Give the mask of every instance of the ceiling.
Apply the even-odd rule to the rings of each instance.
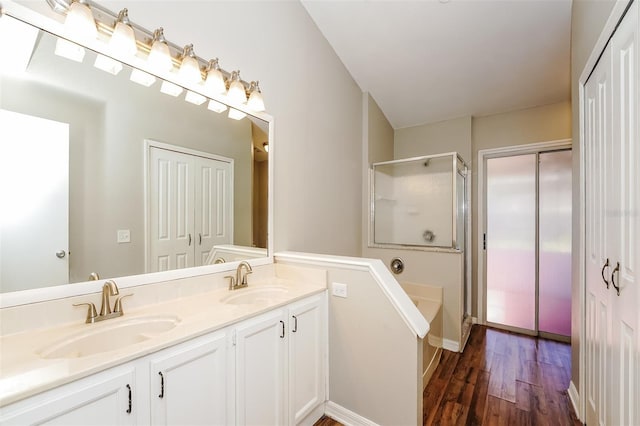
[[[570,100],[570,44],[571,0],[360,0],[302,0],[303,5],[362,90],[372,95],[394,128],[402,128],[464,116],[479,116]]]

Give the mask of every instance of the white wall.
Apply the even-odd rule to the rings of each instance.
[[[572,267],[572,368],[571,380],[578,390],[580,385],[579,365],[580,353],[579,348],[582,337],[579,333],[580,323],[584,317],[584,307],[580,305],[580,265],[579,250],[583,235],[577,215],[580,207],[584,202],[580,195],[580,181],[579,177],[581,172],[580,153],[581,142],[580,137],[579,104],[579,79],[588,58],[615,4],[615,0],[573,0],[572,9],[571,52],[571,94],[574,107],[572,112],[573,146],[573,204],[574,218],[573,222]]]
[[[471,136],[472,116],[466,116],[459,118],[412,127],[396,129],[394,133],[394,158],[398,159],[451,152],[458,152],[465,162],[470,166],[472,157],[471,144]]]

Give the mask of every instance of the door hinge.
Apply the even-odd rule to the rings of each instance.
[[[236,341],[237,335],[236,337],[236,332],[235,329],[232,333],[232,346],[236,346],[237,340]]]
[[[486,233],[483,233],[483,250],[486,250],[487,247],[486,242]]]

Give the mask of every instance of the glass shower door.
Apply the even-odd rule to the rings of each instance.
[[[571,283],[572,195],[572,152],[570,150],[540,153],[539,170],[539,327],[539,331],[567,336],[571,335]]]
[[[487,321],[496,324],[520,330],[553,335],[548,337],[571,336],[571,236],[572,192],[572,150],[553,151],[487,159],[486,227],[485,240],[486,255]]]
[[[531,330],[535,330],[536,270],[536,154],[487,159],[487,226],[486,230],[487,294],[487,321],[512,327]]]

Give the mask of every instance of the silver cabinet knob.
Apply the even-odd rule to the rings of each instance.
[[[56,257],[60,258],[61,259],[65,257],[66,256],[66,252],[63,250],[59,250],[61,251],[56,252]]]

